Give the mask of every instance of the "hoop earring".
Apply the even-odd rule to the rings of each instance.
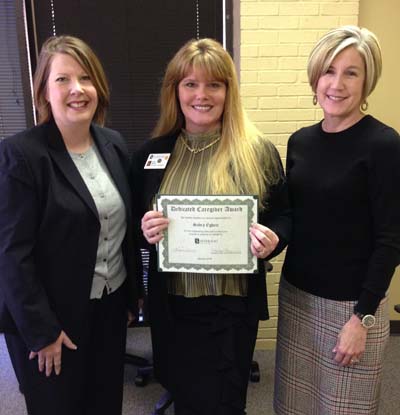
[[[318,100],[317,102],[317,96],[315,93],[313,96],[313,104],[314,106],[317,105]]]
[[[364,100],[360,107],[362,111],[365,111],[363,112],[367,111],[368,107],[368,104],[367,100]]]

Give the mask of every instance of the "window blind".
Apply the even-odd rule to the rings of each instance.
[[[158,117],[158,98],[162,77],[167,63],[176,51],[189,39],[199,37],[211,37],[223,42],[223,0],[115,0],[111,1],[107,0],[33,0],[27,3],[28,13],[34,21],[35,33],[31,33],[30,45],[40,44],[52,34],[69,34],[77,36],[88,42],[96,52],[104,66],[111,88],[111,101],[107,123],[108,126],[117,130],[124,136],[131,152],[144,140],[149,137]],[[231,46],[231,39],[227,48]]]
[[[13,134],[26,128],[26,123],[24,95],[22,84],[20,54],[18,40],[16,10],[15,0],[2,0],[0,3],[0,99],[0,139]]]

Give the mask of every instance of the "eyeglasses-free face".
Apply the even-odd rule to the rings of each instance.
[[[185,118],[185,129],[190,133],[204,133],[217,130],[220,126],[224,109],[226,94],[226,86],[224,82],[218,81],[207,77],[203,70],[196,69],[192,69],[188,75],[181,80],[178,86],[178,95],[181,108]]]
[[[362,115],[360,108],[362,99],[365,76],[365,67],[363,59],[358,51],[353,47],[348,47],[338,54],[325,74],[319,78],[316,91],[318,102],[324,113],[324,123],[327,125],[342,126],[342,129],[349,127],[357,122]]]
[[[51,111],[55,121],[60,129],[75,127],[79,126],[88,127],[92,120],[98,105],[98,97],[97,92],[89,76],[75,59],[66,54],[58,53],[53,58],[51,63],[49,76],[47,81],[46,92],[46,97],[51,107]]]

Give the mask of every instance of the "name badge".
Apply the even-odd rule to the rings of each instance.
[[[160,153],[156,154],[150,154],[144,166],[144,169],[165,169],[166,167],[171,154],[169,153]]]

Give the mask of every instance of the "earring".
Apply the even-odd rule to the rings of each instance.
[[[362,111],[365,111],[363,112],[367,111],[368,107],[368,104],[367,100],[364,100],[360,107]]]
[[[313,96],[313,104],[314,106],[317,105],[318,100],[317,102],[317,96],[315,93]]]

